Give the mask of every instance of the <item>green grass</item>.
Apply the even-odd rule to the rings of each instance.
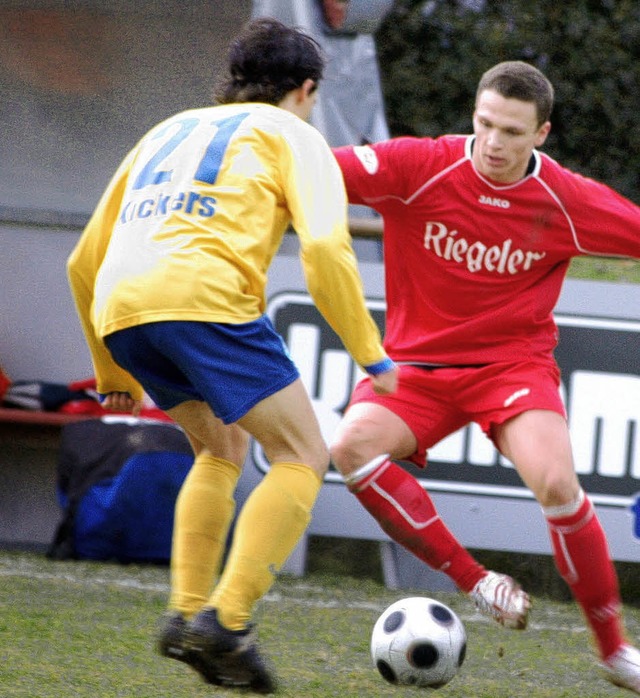
[[[568,276],[572,278],[584,279],[588,279],[596,281],[611,281],[629,283],[640,283],[640,261],[625,259],[615,259],[591,257],[579,257],[573,259],[568,271]]]
[[[508,631],[477,615],[465,596],[448,593],[433,594],[456,610],[465,624],[468,636],[468,655],[459,675],[436,693],[428,690],[395,687],[385,683],[372,668],[369,655],[369,634],[378,615],[392,601],[415,592],[390,590],[372,579],[313,573],[301,579],[283,576],[259,606],[256,617],[262,649],[276,665],[281,685],[280,696],[314,698],[411,697],[432,694],[442,698],[603,698],[624,694],[598,677],[587,631],[576,606],[535,595],[530,629],[525,632]],[[21,698],[134,698],[233,696],[239,693],[207,686],[183,664],[159,657],[154,650],[155,629],[168,595],[168,568],[77,562],[53,562],[36,553],[0,552],[0,695]],[[627,625],[632,637],[640,636],[640,609],[626,608]]]

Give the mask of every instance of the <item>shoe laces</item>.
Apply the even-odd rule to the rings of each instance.
[[[489,572],[486,576],[477,583],[470,595],[476,606],[480,611],[491,616],[500,623],[509,627],[524,628],[526,624],[526,618],[529,606],[529,600],[528,596],[511,577],[493,572]]]

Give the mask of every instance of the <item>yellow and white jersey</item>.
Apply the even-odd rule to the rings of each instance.
[[[322,313],[360,366],[372,365],[385,357],[378,330],[367,311],[346,221],[346,197],[341,172],[324,138],[317,130],[292,113],[271,105],[254,103],[217,106],[186,111],[169,118],[149,131],[125,158],[102,197],[67,264],[71,287],[92,353],[101,392],[118,390],[141,393],[111,360],[101,339],[112,332],[144,323],[171,320],[242,323],[257,319],[264,313],[267,271],[290,223],[299,236],[302,263],[309,292]]]

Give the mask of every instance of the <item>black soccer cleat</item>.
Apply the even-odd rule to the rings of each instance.
[[[181,661],[189,665],[200,674],[205,682],[216,685],[221,685],[217,679],[217,675],[209,671],[207,666],[202,663],[200,653],[191,652],[184,645],[184,632],[187,624],[182,614],[176,611],[169,611],[163,617],[163,626],[158,636],[157,645],[158,652],[163,656]]]
[[[224,627],[218,622],[216,609],[207,609],[197,614],[186,626],[183,637],[183,645],[187,653],[193,657],[206,672],[209,682],[226,687],[248,689],[256,693],[267,694],[276,692],[276,681],[273,673],[259,653],[253,625],[242,631],[233,631]],[[203,670],[199,669],[200,673],[204,675]]]

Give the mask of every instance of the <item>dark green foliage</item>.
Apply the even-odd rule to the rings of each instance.
[[[556,105],[552,118],[553,129],[543,150],[570,168],[606,183],[640,204],[640,4],[635,0],[543,0],[533,3],[528,0],[485,1],[479,0],[398,0],[376,35],[389,127],[393,136],[408,134],[429,136],[470,132],[476,84],[481,74],[498,61],[520,59],[534,64],[548,76],[556,88]]]

